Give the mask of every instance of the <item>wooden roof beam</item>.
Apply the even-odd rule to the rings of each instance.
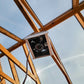
[[[10,77],[1,71],[0,70],[0,75],[4,78],[11,82],[11,83],[16,84],[16,82]]]
[[[30,16],[24,6],[20,0],[14,0],[14,1],[22,13],[26,19],[27,21],[35,32],[39,32],[39,30]]]
[[[38,18],[37,16],[30,6],[26,0],[21,0],[22,4],[25,6],[28,11],[32,16],[39,25],[42,29],[43,28],[43,24],[41,22]]]
[[[5,29],[4,28],[0,26],[0,32],[13,39],[19,42],[20,42],[24,41],[18,37]]]
[[[84,9],[84,2],[82,2],[79,6],[74,9],[72,9],[63,14],[57,18],[56,18],[48,23],[49,24],[44,25],[44,28],[42,30],[40,27],[40,31],[44,31],[45,30],[46,31],[50,29],[60,23],[72,16],[79,11],[77,9],[81,10],[80,11]],[[17,43],[9,48],[7,50],[11,52],[12,51],[19,47],[26,42],[20,42],[22,43]],[[5,54],[1,53],[3,54],[0,54],[0,58],[1,57]]]
[[[0,75],[1,80],[0,84],[6,84],[5,79],[1,76]],[[1,64],[1,60],[0,63],[0,71],[3,72]]]
[[[84,28],[84,18],[82,14],[81,14],[79,10],[75,15],[76,18],[82,27]],[[73,0],[73,9],[79,5],[79,0]]]
[[[25,43],[25,41],[20,43],[19,42],[15,44],[6,50],[8,50],[10,52],[16,49],[21,46],[21,45]],[[6,54],[2,53],[0,54],[0,58],[4,56]]]
[[[78,6],[73,9],[71,9],[58,17],[54,19],[45,25],[44,26],[43,30],[42,28],[41,31],[45,31],[50,29],[60,23],[69,18],[78,12],[84,9],[84,2],[82,2],[82,3],[78,5]]]
[[[79,0],[72,0],[72,4],[73,8],[77,7],[79,4]]]
[[[26,73],[26,69],[24,65],[19,62],[8,50],[0,44],[0,51],[2,52],[14,63],[24,72]],[[28,70],[28,74],[35,82],[36,80],[36,79],[34,75]]]
[[[2,28],[2,27],[0,29],[2,33],[4,33],[6,35],[18,41],[20,41],[14,45],[7,49],[10,52],[16,49],[17,48],[19,47],[26,42],[25,41],[20,42],[22,40],[14,35],[15,35]],[[31,18],[29,16],[26,10],[24,9],[24,7],[21,5],[21,2],[18,1],[18,0],[14,0],[18,7],[21,11],[26,19],[32,27],[34,26],[34,30],[35,32],[39,32],[39,29],[36,27],[34,22],[32,23],[32,21]],[[4,53],[2,53],[0,54],[0,58],[4,56]],[[3,31],[5,31],[3,32]],[[20,43],[19,43],[20,42]]]
[[[9,59],[8,59],[10,66],[13,77],[16,83],[16,84],[20,84],[18,76],[14,63]]]
[[[84,19],[83,15],[79,12],[75,14],[76,19],[77,19],[83,28],[84,28]]]

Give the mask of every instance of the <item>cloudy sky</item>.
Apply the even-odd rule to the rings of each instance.
[[[74,16],[71,17],[53,28],[48,31],[50,33],[48,34],[52,41],[58,53],[60,58],[64,65],[71,79],[73,84],[84,84],[84,46],[84,31],[81,26],[78,22]],[[1,26],[19,37],[23,39],[25,37],[33,32],[33,31],[30,26],[27,22],[24,17],[21,13],[16,5],[13,0],[0,0],[0,26]],[[72,0],[27,0],[34,11],[40,20],[43,24],[44,25],[56,17],[60,15],[71,8],[72,8]],[[51,57],[52,56],[49,56],[47,57],[36,59],[33,60],[35,66],[39,77],[41,82],[41,84],[67,84],[67,82],[65,79],[65,78]],[[25,67],[26,63],[26,60],[24,52],[22,48],[23,47],[20,47],[18,48],[12,52],[11,52]],[[18,42],[0,33],[0,43],[6,48],[8,48]],[[8,62],[7,57],[2,57],[1,60],[3,71],[8,75],[13,78],[11,72]],[[16,66],[17,71],[20,81],[21,84],[23,80],[24,80],[25,74]],[[33,80],[32,82],[32,79],[28,77],[26,81],[26,84],[35,84]],[[7,81],[6,80],[7,84],[12,84]],[[82,12],[83,16],[84,14],[84,9]],[[80,2],[84,0],[79,0]]]

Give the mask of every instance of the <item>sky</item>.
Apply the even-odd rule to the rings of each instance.
[[[71,17],[58,25],[57,25],[48,31],[48,34],[52,41],[59,56],[65,67],[67,72],[71,79],[73,84],[84,84],[84,61],[83,63],[84,57],[84,31],[83,29],[74,16]],[[0,0],[0,26],[1,26],[14,34],[22,39],[33,32],[32,28],[30,26],[16,5],[13,0]],[[60,15],[71,8],[72,8],[72,0],[34,0],[27,0],[34,11],[42,23],[44,25],[56,17]],[[36,70],[41,82],[41,84],[68,84],[60,70],[51,57],[52,56],[49,56],[45,57],[37,59],[33,59],[33,60]],[[22,47],[20,47],[15,50],[11,52],[25,67],[26,65],[26,60],[24,52]],[[6,48],[8,48],[18,42],[0,33],[0,43]],[[1,59],[2,68],[4,72],[5,73],[9,76],[13,78],[12,75],[8,61],[7,57],[3,56]],[[21,84],[24,79],[25,75],[15,64],[16,67],[20,82],[20,84]],[[25,84],[35,84],[33,80],[32,79],[28,77]],[[6,84],[11,84],[11,83],[6,80]],[[84,16],[84,11],[83,9],[82,13]],[[82,1],[84,0],[80,0],[80,2]]]

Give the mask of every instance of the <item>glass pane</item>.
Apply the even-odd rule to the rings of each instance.
[[[84,18],[84,10],[81,11],[81,12]]]
[[[5,1],[7,0],[0,0],[0,10],[2,10],[0,13],[0,26],[1,26],[14,34],[19,37],[23,39],[24,37],[32,33],[34,31],[32,29],[26,20],[23,15],[20,11],[18,7],[16,5],[13,0]]]
[[[75,18],[74,16],[70,18],[58,25],[53,28],[54,29],[49,30],[49,35],[59,55],[67,71],[70,76],[71,80],[72,80],[73,84],[83,84],[84,82],[83,78],[84,76],[83,72],[84,73],[83,69],[84,67],[82,63],[84,59],[84,36],[83,38],[84,34],[84,31],[78,22]]]
[[[13,78],[10,66],[8,60],[8,58],[4,56],[3,58],[2,56],[1,60],[0,58],[2,67],[3,72],[13,79]],[[9,83],[8,82],[8,84],[9,84]]]
[[[7,80],[6,79],[6,84],[13,84]]]
[[[19,78],[20,84],[22,84],[23,81],[25,77],[25,73],[20,69],[16,66],[15,65],[17,72]]]
[[[84,56],[84,31],[81,27],[77,20],[76,20],[74,16],[59,24],[50,30],[49,31],[49,35],[60,57],[71,79],[73,83],[74,84],[83,84],[84,82],[84,62],[83,64]],[[16,5],[13,0],[0,0],[0,10],[3,10],[1,11],[0,12],[0,26],[4,27],[4,28],[13,33],[22,39],[33,32],[32,28],[30,26],[27,22],[22,14]],[[30,1],[32,0],[27,0],[30,5],[43,24],[45,24],[62,14],[71,8],[72,8],[72,0],[38,0]],[[47,84],[57,84],[55,83],[62,84],[67,84],[67,82],[65,78],[59,69],[50,56],[46,57],[33,60],[36,70],[42,84],[45,84],[47,81]],[[26,65],[26,58],[22,46],[11,52],[25,67]],[[6,48],[8,48],[16,43],[16,41],[0,33],[0,43]],[[8,75],[13,78],[12,75],[8,61],[7,57],[2,57],[1,60],[2,68],[4,72]],[[22,83],[25,77],[25,73],[21,70],[15,65],[20,81],[20,83]],[[28,77],[26,81],[26,84],[28,83],[35,84],[35,83],[32,79]],[[83,13],[84,13],[82,9],[81,13],[84,15]],[[6,81],[7,83],[8,84],[12,84],[10,83]],[[81,2],[84,0],[78,0]],[[29,70],[31,69],[29,68],[28,68]]]
[[[79,0],[79,3],[83,2],[84,0]]]
[[[10,47],[16,43],[18,42],[14,40],[1,33],[0,34],[0,44],[1,44],[6,48],[8,49]]]
[[[54,62],[52,58],[49,56],[50,57],[46,57],[33,60],[35,65],[36,69],[37,72],[39,77],[42,84],[46,83],[49,84],[57,84],[55,83],[62,84],[68,84],[65,78],[57,66]]]
[[[26,57],[23,49],[21,45],[20,47],[11,52],[16,59],[19,60],[26,68]]]
[[[27,0],[30,5],[36,14],[43,24],[45,24],[52,20],[53,19],[57,17],[63,13],[71,8],[72,8],[72,0],[38,0],[30,1],[32,0]]]

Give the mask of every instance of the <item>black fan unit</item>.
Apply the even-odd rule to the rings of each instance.
[[[26,40],[26,41],[28,45],[30,50],[33,57],[33,58],[37,58],[41,57],[48,56],[51,54],[49,42],[48,33],[46,32],[39,32],[41,33],[36,33],[32,35],[27,37]]]

